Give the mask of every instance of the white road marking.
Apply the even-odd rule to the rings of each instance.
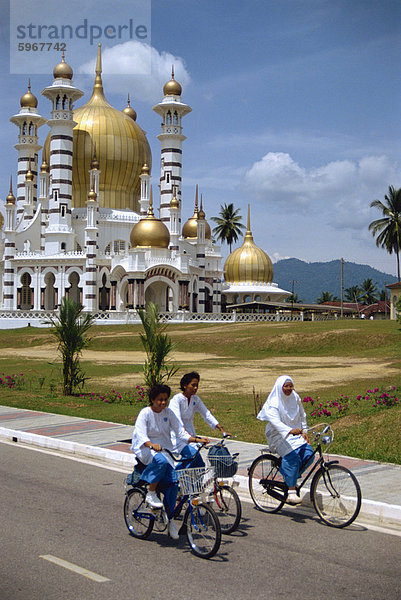
[[[84,576],[96,582],[100,583],[110,581],[110,579],[97,574],[72,563],[51,555],[42,555],[39,557],[57,565]]]

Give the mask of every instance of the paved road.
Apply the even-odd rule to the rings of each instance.
[[[371,531],[357,524],[343,531],[328,528],[309,516],[298,515],[289,509],[278,515],[266,515],[257,511],[248,503],[244,503],[244,518],[240,529],[234,536],[225,536],[219,553],[214,559],[207,561],[194,557],[189,551],[184,537],[178,544],[169,540],[165,534],[153,534],[148,541],[136,540],[128,535],[122,516],[123,492],[123,476],[120,472],[9,444],[1,443],[0,477],[1,535],[0,600],[112,600],[156,598],[180,600],[196,597],[213,600],[228,598],[233,600],[282,598],[295,600],[322,599],[400,600],[401,592],[399,568],[400,537]],[[109,580],[97,582],[41,558],[48,555],[71,562]]]

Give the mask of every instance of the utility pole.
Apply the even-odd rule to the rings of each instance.
[[[292,283],[292,296],[291,301],[292,299],[291,306],[291,316],[293,315],[294,301],[294,284],[298,281],[294,280],[289,281]]]
[[[342,257],[340,261],[341,267],[341,318],[343,318],[343,268],[344,260]]]

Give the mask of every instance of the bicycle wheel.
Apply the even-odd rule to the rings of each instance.
[[[192,511],[188,506],[184,518],[184,523],[186,530],[186,535],[192,551],[196,556],[207,559],[213,557],[217,552],[220,546],[221,540],[221,531],[219,519],[212,508],[205,504],[196,506],[192,506]]]
[[[359,514],[362,494],[359,484],[355,476],[346,468],[340,465],[334,464],[329,464],[320,468],[314,477],[312,482],[310,494],[315,509],[321,520],[330,526],[340,528],[345,527],[353,522]]]
[[[210,498],[214,499],[213,509],[217,515],[220,522],[221,530],[222,534],[229,534],[236,530],[240,522],[242,513],[241,503],[237,493],[233,488],[227,485],[223,486],[216,485],[215,491],[210,494]]]
[[[146,506],[145,499],[146,493],[140,488],[132,488],[127,492],[124,504],[124,516],[125,522],[130,534],[135,537],[140,539],[144,539],[148,538],[153,528],[154,520],[153,514],[151,512]]]
[[[274,513],[279,511],[284,504],[288,493],[288,489],[279,471],[280,461],[276,456],[269,454],[265,454],[256,458],[249,469],[249,488],[250,494],[255,505],[261,511]]]

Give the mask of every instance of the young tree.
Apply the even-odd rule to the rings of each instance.
[[[83,315],[83,306],[69,299],[62,297],[58,316],[50,318],[47,323],[53,326],[52,332],[58,340],[58,351],[61,355],[63,366],[63,393],[66,395],[72,395],[74,388],[85,383],[85,376],[80,366],[79,359],[84,348],[88,346],[90,340],[87,336],[88,331],[93,323],[95,316],[89,314]]]
[[[245,227],[241,222],[241,217],[239,214],[239,209],[234,210],[234,204],[230,203],[220,207],[220,212],[218,217],[212,217],[212,220],[218,224],[213,230],[213,234],[215,234],[220,241],[228,243],[231,254],[232,249],[232,243],[237,241],[240,234]]]
[[[389,254],[396,253],[398,281],[401,281],[400,276],[400,260],[401,236],[401,188],[396,190],[393,186],[389,186],[389,191],[384,198],[385,202],[378,200],[373,201],[370,206],[377,208],[382,211],[383,217],[370,223],[369,228],[373,236],[377,236],[376,241],[376,245],[387,250]]]
[[[167,325],[160,322],[157,306],[150,302],[146,309],[139,309],[138,312],[143,326],[144,332],[140,332],[140,337],[147,356],[143,368],[145,384],[150,390],[154,385],[167,382],[179,369],[169,362],[168,356],[175,347],[170,338],[165,332]]]
[[[367,278],[362,282],[361,287],[360,299],[364,304],[369,305],[375,303],[377,300],[377,289],[371,278]]]

